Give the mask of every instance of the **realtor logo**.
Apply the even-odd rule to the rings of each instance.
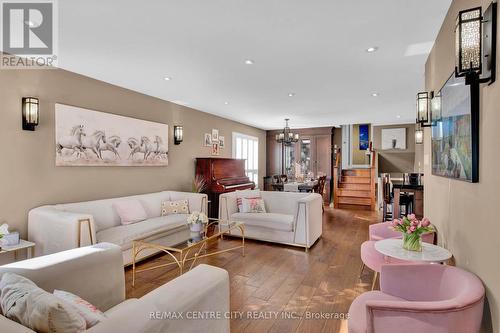
[[[0,0],[1,6],[2,29],[1,34],[2,55],[1,64],[2,69],[10,68],[14,69],[25,68],[49,68],[56,65],[55,62],[57,58],[55,54],[56,46],[56,14],[54,1],[39,1],[27,2]]]

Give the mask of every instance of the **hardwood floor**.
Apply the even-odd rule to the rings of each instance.
[[[231,283],[231,311],[255,314],[267,318],[250,318],[244,315],[231,321],[231,332],[347,332],[347,312],[352,301],[359,294],[370,289],[372,273],[368,270],[359,279],[359,271],[361,263],[359,254],[360,244],[368,238],[368,224],[381,221],[377,212],[344,210],[325,208],[323,219],[323,236],[307,254],[303,249],[247,240],[246,245],[246,257],[241,257],[241,251],[227,252],[217,256],[206,258],[200,262],[224,268],[229,272]],[[127,298],[140,297],[177,276],[178,271],[171,268],[163,268],[137,274],[135,288],[131,287],[132,269],[126,268]],[[158,256],[140,263],[139,269],[165,260],[163,256]],[[226,239],[213,246],[219,248],[230,247],[237,243],[237,239]]]

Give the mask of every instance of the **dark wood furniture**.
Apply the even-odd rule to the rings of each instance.
[[[414,193],[413,198],[411,205],[411,209],[414,214],[419,218],[423,218],[423,205],[424,185],[405,184],[404,182],[397,182],[393,181],[393,193],[394,200],[393,204],[394,218],[400,218],[400,196],[402,192]]]
[[[255,189],[255,183],[248,178],[245,173],[245,160],[224,158],[196,158],[196,175],[200,175],[204,178],[207,185],[205,192],[208,196],[209,201],[210,199],[209,217],[214,218],[218,218],[219,196],[222,193],[232,192],[238,190]]]
[[[318,187],[319,183],[313,184],[312,184],[303,183],[298,185],[298,188],[300,192],[317,192]],[[284,185],[283,187],[283,183],[276,183],[272,184],[272,186],[275,191],[283,191]]]

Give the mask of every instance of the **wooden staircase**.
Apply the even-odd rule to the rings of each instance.
[[[372,152],[372,164],[370,168],[356,169],[351,169],[341,170],[341,156],[339,151],[337,154],[336,166],[334,168],[334,207],[342,209],[371,210],[376,210],[375,175],[375,152]]]

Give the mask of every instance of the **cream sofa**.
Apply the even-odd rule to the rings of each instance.
[[[263,199],[265,203],[267,213],[239,213],[237,205],[237,192],[226,193],[221,195],[219,201],[219,218],[223,221],[239,221],[245,223],[245,237],[259,240],[279,243],[302,247],[309,249],[322,234],[322,199],[321,195],[313,193],[300,193],[269,191],[260,191],[260,195]],[[232,230],[231,234],[237,236],[242,236],[239,230]]]
[[[91,328],[86,332],[99,333],[119,332],[123,333],[196,332],[217,333],[230,331],[227,315],[229,308],[229,277],[226,270],[206,265],[199,265],[192,270],[158,288],[139,299],[125,299],[125,282],[121,247],[107,243],[93,245],[18,262],[0,267],[0,277],[8,271],[29,278],[41,288],[52,293],[54,289],[64,290],[77,295],[88,301],[104,312],[107,318]],[[0,332],[25,333],[33,331],[5,317],[0,314]],[[213,313],[220,314],[220,319],[188,319],[189,313]],[[160,319],[165,313],[183,313],[183,319]]]
[[[162,232],[162,237],[155,240],[157,244],[166,246],[176,244],[188,238],[189,230],[186,223],[187,215],[180,214],[161,217],[161,202],[172,200],[189,200],[189,210],[207,212],[207,198],[205,194],[169,191],[154,193],[125,197],[85,202],[53,205],[35,208],[29,212],[28,223],[28,239],[36,243],[35,252],[36,256],[54,253],[73,248],[104,242],[108,242],[118,245],[122,248],[124,266],[132,263],[132,240]],[[140,200],[148,216],[147,220],[128,225],[121,225],[119,216],[113,207],[113,202],[134,199]],[[155,250],[149,249],[141,252],[139,259],[155,254]]]

